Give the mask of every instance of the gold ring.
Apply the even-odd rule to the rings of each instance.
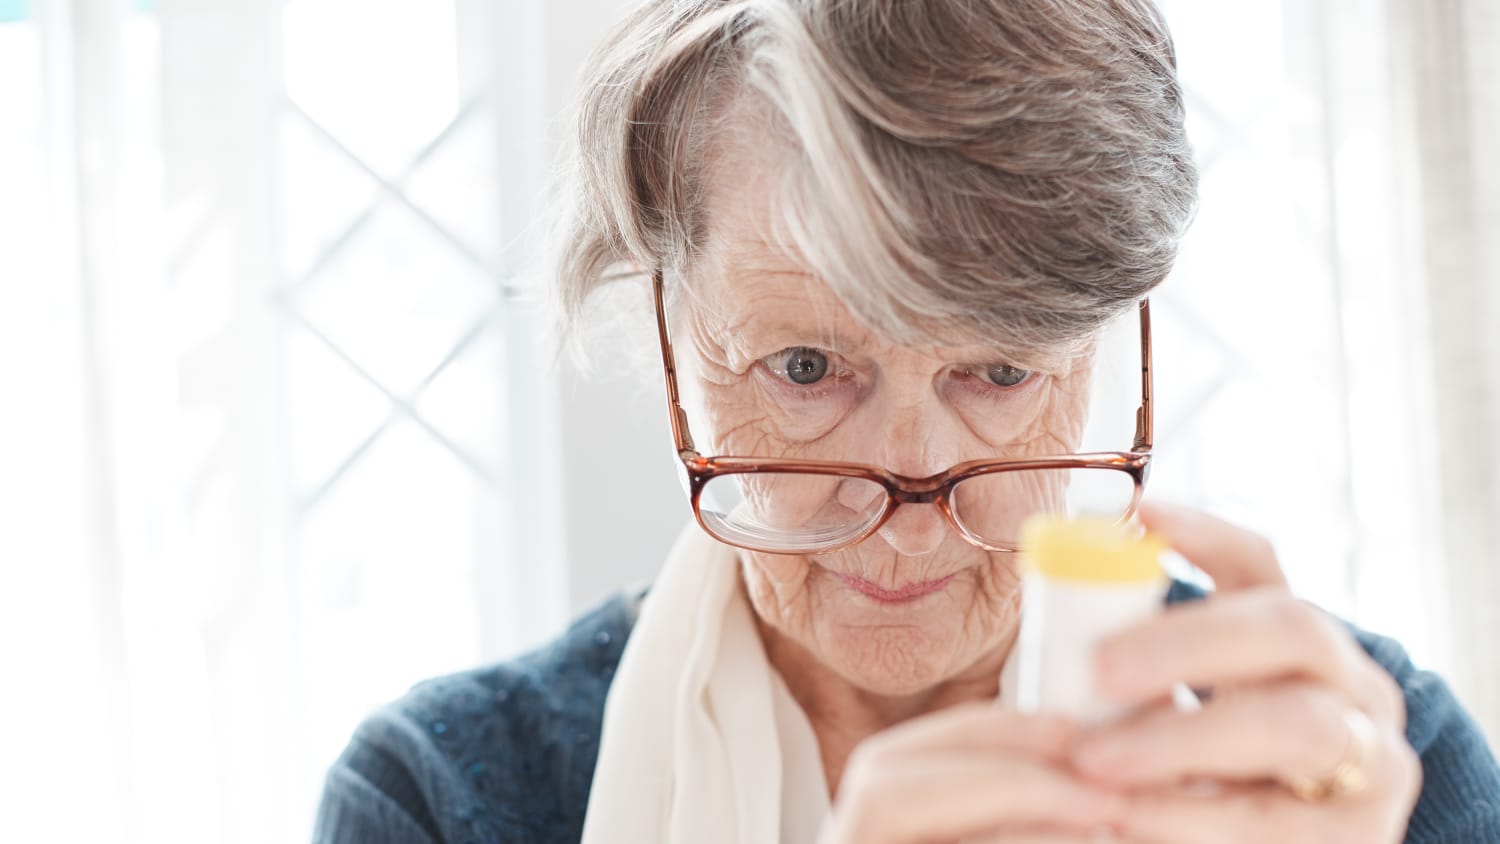
[[[1377,749],[1377,735],[1375,726],[1369,717],[1358,708],[1348,708],[1342,716],[1347,729],[1348,737],[1343,756],[1331,774],[1322,780],[1300,777],[1289,778],[1284,781],[1287,788],[1299,798],[1308,801],[1328,800],[1357,794],[1368,786],[1370,778],[1369,770]]]

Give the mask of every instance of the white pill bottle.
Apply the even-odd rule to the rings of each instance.
[[[1127,714],[1128,706],[1108,699],[1096,691],[1094,679],[1094,648],[1104,639],[1162,611],[1170,581],[1159,562],[1166,543],[1133,525],[1104,520],[1038,516],[1028,521],[1022,530],[1022,621],[1017,642],[1016,707],[1023,711],[1063,714],[1085,725],[1099,725]],[[1182,695],[1192,696],[1184,687],[1175,696],[1179,706],[1192,706]]]

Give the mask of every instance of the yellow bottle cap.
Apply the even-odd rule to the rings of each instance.
[[[1022,563],[1025,568],[1061,580],[1107,583],[1131,583],[1155,580],[1165,576],[1158,558],[1168,545],[1161,538],[1140,532],[1139,528],[1104,519],[1092,518],[1069,519],[1058,516],[1040,515],[1029,519],[1022,527]]]

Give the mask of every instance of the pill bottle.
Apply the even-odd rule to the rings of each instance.
[[[1094,647],[1104,639],[1162,610],[1170,581],[1160,563],[1165,543],[1134,525],[1099,519],[1070,519],[1054,516],[1037,516],[1028,521],[1022,530],[1022,620],[1017,642],[1016,706],[1023,711],[1059,713],[1091,726],[1110,721],[1125,714],[1128,706],[1105,698],[1096,691],[1094,680]],[[1179,706],[1190,706],[1179,689],[1173,692]]]

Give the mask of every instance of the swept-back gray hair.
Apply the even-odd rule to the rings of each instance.
[[[1075,342],[1138,301],[1167,275],[1196,200],[1197,176],[1183,128],[1183,109],[1170,36],[1151,0],[646,0],[613,30],[588,63],[576,112],[576,146],[566,158],[551,265],[563,334],[569,334],[587,302],[621,263],[666,270],[670,279],[686,278],[710,231],[705,182],[724,128],[750,103],[771,116],[791,151],[775,204],[777,232],[857,316],[894,339],[939,344],[978,336],[1031,347]]]

